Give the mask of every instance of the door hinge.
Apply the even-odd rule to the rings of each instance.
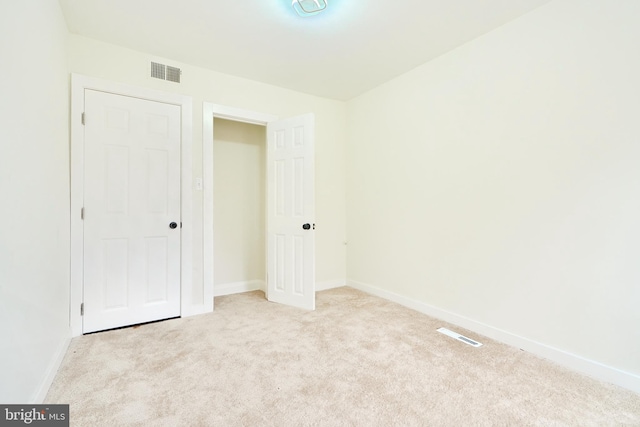
[[[83,316],[84,314],[84,303],[81,303],[80,310],[80,315]]]
[[[81,210],[81,220],[84,220],[84,207],[82,207]]]
[[[180,222],[180,228],[182,228],[182,222]]]
[[[82,125],[85,125],[85,113],[83,112],[81,116],[81,121]]]

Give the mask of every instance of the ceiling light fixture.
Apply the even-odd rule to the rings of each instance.
[[[298,15],[303,16],[310,16],[315,15],[321,12],[326,9],[328,0],[292,0],[292,6]]]

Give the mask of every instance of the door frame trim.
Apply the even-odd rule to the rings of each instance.
[[[221,105],[204,101],[203,106],[203,127],[202,131],[203,137],[203,250],[203,264],[204,286],[205,295],[213,301],[214,291],[214,191],[213,179],[214,161],[213,155],[214,135],[214,117],[233,121],[266,126],[269,122],[277,120],[277,116],[269,114]]]
[[[181,236],[181,317],[211,311],[213,302],[203,301],[195,302],[193,285],[193,224],[192,207],[193,203],[192,182],[192,152],[193,116],[192,97],[148,89],[72,73],[71,78],[70,154],[71,189],[70,196],[71,221],[70,286],[70,319],[71,335],[75,337],[82,334],[82,318],[80,312],[80,307],[83,300],[83,224],[80,213],[84,203],[84,126],[81,121],[84,110],[84,91],[88,89],[181,106],[181,219],[182,223]]]

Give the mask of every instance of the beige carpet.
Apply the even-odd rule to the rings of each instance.
[[[468,426],[640,426],[640,395],[581,376],[524,352],[457,328],[390,302],[347,288],[339,288],[317,294],[317,311],[307,312],[267,302],[260,291],[217,298],[215,313],[184,319],[178,319],[75,338],[47,397],[47,403],[70,403],[72,426]],[[443,325],[485,344],[477,349],[436,332]]]

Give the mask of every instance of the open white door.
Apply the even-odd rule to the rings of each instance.
[[[313,113],[267,123],[267,246],[267,299],[271,301],[311,310],[315,309],[315,256],[314,155],[314,117]]]
[[[83,333],[173,317],[180,315],[180,223],[181,182],[180,159],[181,129],[181,106],[92,90],[85,90],[84,201],[84,278],[84,306]]]

